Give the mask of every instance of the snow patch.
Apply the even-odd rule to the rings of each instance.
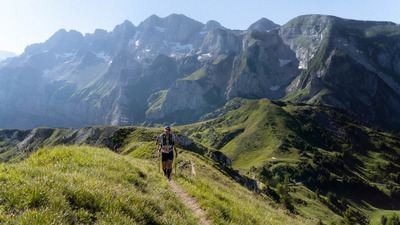
[[[128,43],[128,45],[134,45],[136,41],[135,39],[130,39]]]
[[[279,59],[280,65],[280,67],[282,67],[290,63],[291,61],[292,60]]]
[[[150,49],[145,49],[145,52],[150,52]]]
[[[200,35],[204,35],[208,33],[208,31],[203,31],[199,32]]]
[[[198,60],[207,59],[205,58],[210,58],[212,56],[211,53],[206,53],[208,54],[203,54],[199,56],[198,55]]]
[[[274,86],[271,86],[270,89],[272,91],[276,91],[281,87],[278,85]]]
[[[138,41],[139,36],[141,33],[141,31],[137,31],[139,32],[136,32],[133,38],[129,40],[129,43],[127,44],[131,45],[135,45],[137,47],[139,44],[139,39]]]
[[[165,32],[165,29],[167,28],[161,27],[156,27],[158,26],[154,27],[159,31],[161,32]]]
[[[101,52],[96,54],[97,57],[102,59],[106,62],[107,62],[111,61],[112,57],[107,53],[103,51]]]

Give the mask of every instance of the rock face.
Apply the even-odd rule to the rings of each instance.
[[[277,99],[285,96],[285,87],[301,72],[298,68],[299,62],[294,53],[288,46],[284,44],[282,39],[279,35],[277,30],[266,31],[250,30],[244,39],[244,49],[234,62],[232,74],[227,89],[227,98],[230,99],[236,97]]]
[[[300,65],[303,69],[301,74],[287,87],[287,99],[312,103],[319,103],[332,105],[343,109],[363,119],[390,130],[399,130],[400,95],[399,80],[400,74],[397,68],[400,64],[400,26],[387,22],[371,22],[347,20],[334,17],[318,16],[309,16],[295,19],[282,28],[282,32],[288,32],[283,36],[292,37],[307,35],[306,43],[311,34],[315,39],[315,44],[311,45],[310,52],[299,51],[298,46],[293,45],[293,37],[284,39],[293,49],[300,61]],[[306,32],[303,27],[314,27]]]
[[[202,116],[223,106],[227,101],[236,97],[253,98],[286,99],[292,101],[327,104],[342,108],[364,119],[388,129],[400,129],[399,119],[400,103],[400,33],[398,25],[387,22],[371,22],[347,20],[331,16],[311,15],[297,17],[281,27],[264,18],[254,23],[245,31],[227,29],[214,20],[204,24],[182,15],[173,14],[164,18],[153,15],[137,26],[128,21],[116,26],[112,32],[98,29],[93,33],[83,35],[75,31],[60,30],[43,43],[29,45],[22,55],[0,62],[0,128],[68,127],[77,128],[101,124],[124,125],[172,123],[179,124],[195,122]]]

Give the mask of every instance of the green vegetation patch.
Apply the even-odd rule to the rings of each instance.
[[[212,220],[213,224],[313,224],[313,222],[298,216],[294,215],[289,216],[287,211],[278,207],[267,198],[261,195],[256,195],[252,192],[246,189],[225,175],[223,171],[220,171],[218,167],[213,167],[214,163],[207,159],[194,155],[196,154],[183,152],[179,158],[178,170],[178,174],[176,178],[177,182],[191,195],[195,197],[199,202],[200,207],[206,210],[206,215]],[[195,169],[196,175],[191,174],[191,164],[193,164]]]
[[[195,81],[200,80],[206,76],[207,75],[206,71],[206,67],[205,69],[204,67],[196,71],[190,75],[180,80],[182,80]]]
[[[148,100],[148,104],[149,108],[146,112],[146,115],[150,113],[155,112],[160,110],[164,101],[165,101],[168,90],[161,90],[151,95]]]
[[[166,180],[158,173],[154,163],[138,159],[129,158],[117,154],[107,149],[96,148],[84,146],[78,147],[69,147],[61,146],[59,147],[42,149],[35,153],[27,160],[20,163],[0,166],[0,200],[0,219],[3,224],[121,224],[197,224],[196,218],[173,194],[169,189]]]

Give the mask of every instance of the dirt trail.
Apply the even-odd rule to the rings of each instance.
[[[200,219],[200,223],[203,224],[210,225],[212,224],[207,218],[204,210],[200,208],[196,199],[188,194],[181,186],[172,180],[170,180],[169,183],[170,186],[177,195],[180,196],[181,199],[183,203],[189,207]]]

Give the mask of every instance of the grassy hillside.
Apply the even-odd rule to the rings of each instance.
[[[20,224],[129,224],[135,223],[144,224],[197,224],[196,219],[190,211],[169,191],[167,182],[158,172],[153,163],[144,160],[125,157],[106,149],[83,146],[79,147],[75,146],[68,147],[62,146],[53,148],[44,148],[31,155],[29,159],[16,164],[2,164],[0,168],[0,179],[2,183],[0,188],[1,210],[1,223]]]
[[[58,145],[48,148],[41,139],[43,147],[33,150],[17,161],[0,164],[0,221],[5,224],[199,224],[199,219],[175,194],[159,171],[154,155],[154,138],[162,129],[130,127],[123,128],[111,127],[93,127],[77,131],[85,135],[86,139],[80,138],[81,143],[88,143],[96,136],[99,140],[90,142],[99,146],[111,139],[115,149],[111,149],[84,145]],[[176,169],[177,173],[173,178],[191,195],[196,198],[210,220],[215,224],[313,224],[313,222],[291,214],[286,210],[271,202],[270,198],[250,192],[235,181],[210,158],[181,149]],[[55,144],[50,139],[58,139],[53,134],[68,131],[56,129],[43,140],[51,146]],[[196,171],[196,175],[190,174],[192,162]],[[39,140],[27,139],[39,146]],[[109,134],[108,139],[105,134]]]
[[[226,115],[197,125],[190,125],[185,127],[182,131],[191,136],[205,146],[219,150],[226,154],[233,162],[234,167],[239,168],[249,169],[253,166],[259,167],[263,162],[271,160],[273,158],[279,158],[284,161],[288,160],[295,161],[300,157],[297,151],[293,151],[285,145],[285,139],[294,136],[296,132],[291,129],[300,126],[299,122],[293,119],[286,111],[276,104],[272,104],[269,100],[264,99],[259,101],[250,101],[242,107],[236,110],[230,112]]]
[[[370,221],[378,221],[384,215],[390,217],[393,209],[400,210],[400,162],[400,137],[395,134],[386,133],[362,124],[342,111],[326,106],[299,104],[271,101],[264,99],[250,101],[239,109],[227,112],[221,117],[200,123],[182,127],[182,132],[190,136],[208,148],[219,150],[232,159],[233,167],[248,175],[257,179],[262,183],[262,191],[290,209],[308,217],[318,218],[326,223],[345,220],[353,217],[361,224],[366,224]]]
[[[179,158],[179,163],[177,167],[178,174],[175,178],[189,194],[198,199],[200,206],[206,210],[206,215],[211,218],[214,224],[313,224],[316,222],[289,213],[280,206],[272,202],[269,197],[262,195],[258,195],[246,189],[230,178],[228,174],[224,171],[208,157],[203,157],[191,152],[183,151]],[[191,165],[194,165],[195,171],[195,175],[191,173]]]
[[[342,224],[378,224],[382,221],[395,220],[400,213],[400,138],[397,134],[387,133],[358,122],[344,112],[328,106],[297,104],[276,101],[235,99],[223,108],[204,118],[220,117],[195,124],[173,128],[174,133],[189,135],[195,140],[194,144],[181,149],[176,168],[177,174],[173,179],[183,187],[188,193],[196,198],[210,220],[216,224],[312,224],[317,222]],[[0,172],[1,187],[0,206],[1,217],[4,222],[38,224],[44,221],[59,221],[69,224],[80,223],[110,223],[197,224],[199,219],[171,191],[168,184],[158,171],[154,143],[155,137],[163,131],[158,128],[97,126],[78,130],[43,128],[32,130],[0,130],[0,155],[3,161]],[[230,157],[233,163],[233,168],[222,162],[216,163],[209,157],[211,153],[217,155],[218,151]],[[260,193],[251,192],[239,184],[248,182],[251,177],[258,181]],[[197,173],[192,175],[192,164]],[[56,220],[51,219],[49,215],[55,215]]]

